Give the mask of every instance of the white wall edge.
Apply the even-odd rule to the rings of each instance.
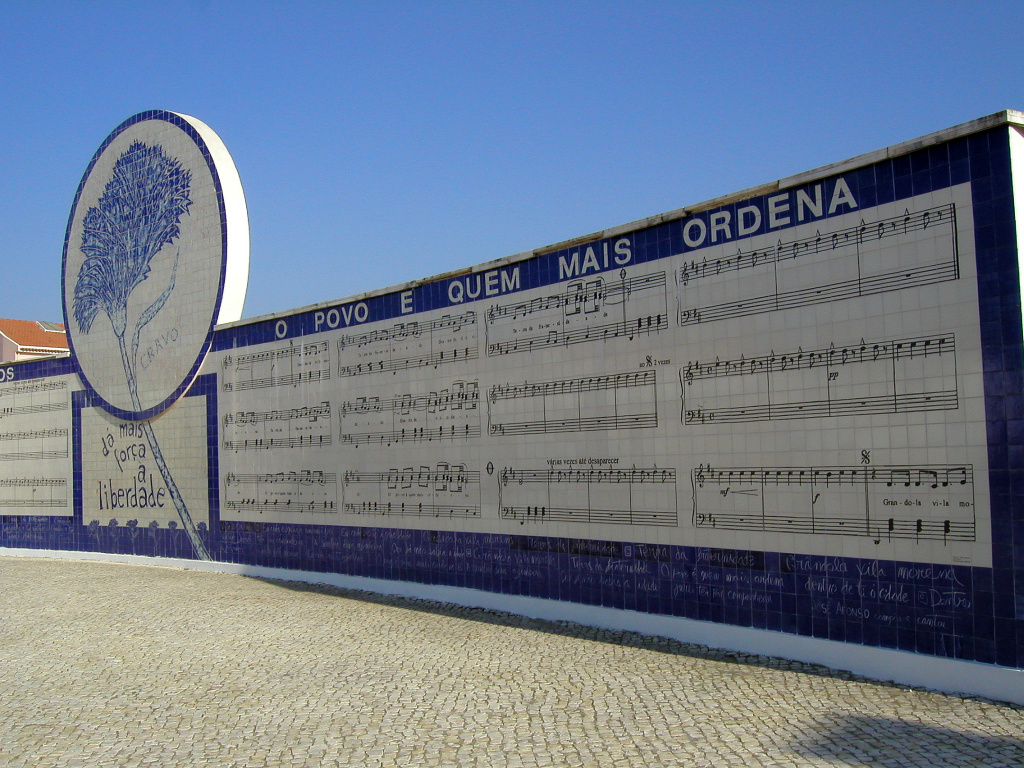
[[[504,612],[551,621],[568,621],[588,626],[657,636],[726,650],[763,655],[816,664],[878,680],[954,694],[968,694],[1024,706],[1024,670],[800,636],[780,632],[538,598],[487,592],[480,590],[222,562],[88,552],[0,547],[0,556],[95,561],[218,572],[258,578],[320,584],[387,595],[416,598]]]
[[[1024,296],[1024,269],[1021,269],[1021,257],[1024,252],[1024,134],[1021,127],[1015,126],[1009,130],[1009,140],[1011,163],[1011,181],[1013,193],[1017,243],[1019,281],[1021,288],[1021,295]],[[1024,305],[1021,312],[1024,313]]]
[[[215,166],[224,202],[227,231],[227,254],[223,288],[219,312],[215,321],[216,325],[239,320],[242,316],[250,269],[250,236],[247,209],[243,190],[237,168],[226,146],[217,133],[204,122],[189,115],[174,113],[190,124],[199,134],[205,143]]]

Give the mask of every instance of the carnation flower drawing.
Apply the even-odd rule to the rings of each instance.
[[[168,284],[156,299],[136,318],[129,317],[129,299],[134,290],[150,277],[151,262],[165,246],[172,246],[180,236],[180,223],[191,207],[191,172],[163,151],[162,147],[135,141],[115,162],[111,177],[95,205],[84,214],[81,250],[85,258],[76,279],[72,311],[74,322],[83,334],[90,333],[101,310],[109,318],[119,349],[129,394],[136,411],[142,411],[137,372],[140,337],[143,330],[161,311],[174,290],[178,266],[178,252],[175,257]],[[211,558],[170,472],[149,420],[140,422],[152,453],[185,530],[199,559]]]

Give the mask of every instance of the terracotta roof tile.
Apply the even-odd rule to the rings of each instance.
[[[0,332],[19,345],[25,347],[38,347],[67,349],[67,340],[66,333],[46,331],[36,321],[31,321],[7,319],[0,319]],[[62,329],[64,324],[58,324]]]

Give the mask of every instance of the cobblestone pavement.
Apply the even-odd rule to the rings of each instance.
[[[7,768],[58,766],[273,766],[707,766],[1024,766],[1024,708],[888,685],[806,664],[731,653],[628,633],[604,631],[428,602],[222,574],[133,565],[0,557],[0,766]]]

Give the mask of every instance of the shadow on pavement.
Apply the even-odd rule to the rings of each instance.
[[[911,686],[876,680],[849,672],[823,666],[768,656],[720,649],[622,630],[604,629],[581,625],[573,622],[538,619],[491,609],[468,607],[438,601],[382,594],[321,584],[248,576],[272,585],[297,591],[334,595],[348,599],[502,626],[525,629],[573,638],[610,643],[623,646],[711,661],[790,671],[832,679],[859,682],[903,690],[914,690]],[[943,694],[953,698],[984,702],[990,700],[980,697],[952,694]],[[1024,707],[1009,703],[993,702],[999,706],[1024,711]],[[1024,768],[1024,753],[1013,766]],[[1018,750],[1024,747],[1024,743],[1012,741]],[[897,762],[878,765],[904,765]],[[958,732],[949,732],[959,738]]]
[[[796,754],[808,758],[823,758],[853,766],[876,766],[880,768],[904,768],[908,765],[929,765],[939,768],[966,766],[999,766],[1007,768],[1024,766],[1024,741],[1007,737],[965,732],[908,720],[836,713],[834,717],[821,722],[811,738],[791,743],[790,748]]]

